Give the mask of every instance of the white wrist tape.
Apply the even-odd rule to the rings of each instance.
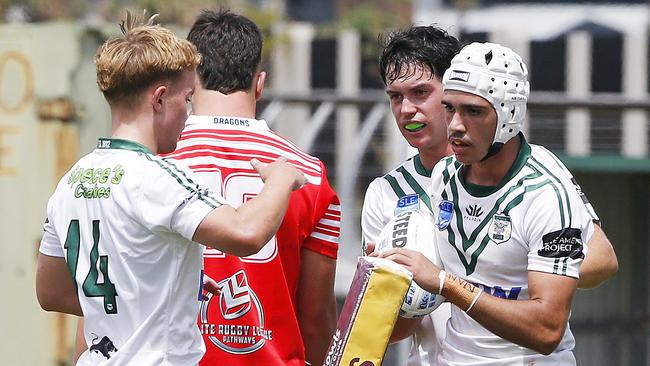
[[[439,289],[438,294],[441,296],[444,285],[445,279],[447,274],[446,271],[442,270],[441,269],[438,276],[440,285],[439,284]]]
[[[483,289],[479,289],[478,293],[477,294],[473,300],[470,305],[465,311],[467,313],[471,310],[477,301],[483,291]]]

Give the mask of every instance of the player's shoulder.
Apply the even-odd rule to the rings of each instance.
[[[573,177],[571,173],[558,156],[545,147],[540,145],[530,144],[531,152],[530,154],[529,163],[540,169],[545,174],[560,179],[566,179],[570,180]]]
[[[326,181],[327,169],[321,159],[304,151],[295,144],[284,137],[269,129],[263,132],[267,138],[266,146],[272,150],[275,155],[287,157],[288,161],[304,174],[307,178],[309,183],[317,185],[322,185]]]
[[[453,155],[442,158],[433,168],[432,173],[432,179],[442,179],[446,181],[455,174],[455,172],[463,165],[456,159],[457,158]]]
[[[304,151],[292,142],[284,137],[279,135],[275,132],[269,129],[268,133],[269,137],[274,138],[276,142],[289,152],[295,155],[296,159],[302,162],[302,163],[319,165],[321,168],[325,166],[319,158]]]
[[[413,166],[413,161],[415,157],[416,156],[412,156],[391,169],[382,176],[379,178],[385,178],[389,176],[392,176],[396,174],[399,174],[399,170],[406,169],[407,169]]]

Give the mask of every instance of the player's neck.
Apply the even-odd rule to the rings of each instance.
[[[449,144],[445,142],[434,149],[422,149],[418,150],[421,162],[423,166],[427,171],[431,171],[436,164],[442,159],[447,156],[454,155]]]
[[[153,117],[147,114],[143,111],[130,111],[115,109],[111,111],[112,119],[112,129],[111,138],[133,141],[145,146],[153,152],[157,154],[157,143],[156,145],[153,129]]]
[[[215,91],[207,90],[198,88],[195,92],[192,100],[193,110],[193,114],[200,115],[227,116],[247,118],[256,118],[256,100],[252,93],[241,91],[234,92],[228,95]]]
[[[470,183],[483,186],[495,186],[499,185],[510,169],[516,160],[521,146],[521,138],[515,137],[506,142],[499,152],[495,155],[483,161],[466,166],[465,171],[465,180]]]

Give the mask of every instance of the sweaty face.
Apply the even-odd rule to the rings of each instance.
[[[442,102],[445,112],[445,119],[448,129],[449,142],[457,160],[465,164],[473,164],[479,162],[486,156],[489,149],[492,144],[496,129],[496,112],[490,103],[483,98],[469,93],[453,90],[448,90],[443,93]]]
[[[158,153],[167,153],[172,152],[176,149],[176,144],[185,125],[185,122],[188,116],[188,104],[191,105],[191,101],[194,91],[194,70],[183,71],[183,73],[180,78],[168,86],[167,93],[162,96],[164,105],[164,118],[162,122],[156,126],[156,136],[158,144]]]
[[[446,125],[444,121],[444,112],[441,104],[442,88],[441,82],[432,75],[429,69],[418,66],[412,66],[405,75],[387,85],[386,90],[390,100],[391,109],[400,131],[410,145],[418,150],[427,149],[434,149],[446,143]]]

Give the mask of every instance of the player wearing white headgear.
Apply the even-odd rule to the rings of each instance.
[[[438,361],[443,364],[460,365],[502,365],[506,364],[565,365],[576,364],[573,355],[574,339],[568,327],[568,317],[581,263],[586,252],[586,244],[595,229],[592,220],[559,160],[543,147],[528,144],[520,131],[525,116],[529,87],[526,66],[518,55],[506,47],[489,43],[474,43],[465,47],[453,60],[443,78],[444,92],[442,98],[450,143],[455,155],[444,159],[433,168],[430,196],[437,223],[439,248],[446,272],[435,266],[418,253],[406,250],[393,250],[379,254],[404,265],[413,272],[415,281],[425,290],[442,293],[454,306]]]

